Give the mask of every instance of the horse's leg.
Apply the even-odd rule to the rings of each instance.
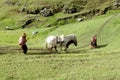
[[[51,53],[52,53],[52,49],[54,48],[50,48],[49,51]]]
[[[62,49],[63,48],[59,46],[59,49],[58,50],[56,45],[55,48],[55,49],[57,53],[61,53]]]
[[[46,42],[46,47],[50,54],[52,52],[52,48],[54,47],[48,47],[48,44]]]
[[[67,49],[69,48],[65,47],[64,51],[66,51],[68,53]]]
[[[57,53],[58,53],[57,46],[54,47]]]
[[[61,45],[58,53],[61,53],[62,49]]]

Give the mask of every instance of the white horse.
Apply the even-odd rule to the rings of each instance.
[[[67,36],[62,35],[59,37],[63,40],[60,45],[61,47],[61,51],[63,47],[66,52],[67,50],[71,44],[75,44],[73,45],[77,46],[77,40],[75,34],[71,34],[69,35],[65,35]]]
[[[54,47],[56,51],[57,52],[58,52],[57,47],[61,45],[60,44],[63,42],[63,38],[62,40],[59,36],[55,36],[53,35],[46,38],[46,48],[50,50],[51,52]]]

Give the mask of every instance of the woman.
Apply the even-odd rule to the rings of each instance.
[[[91,48],[96,48],[97,46],[97,35],[96,35],[92,37],[91,40]]]
[[[27,50],[28,50],[26,43],[27,42],[26,37],[26,33],[23,33],[21,37],[19,39],[19,45],[21,46],[21,50],[22,49],[24,54],[27,54]]]

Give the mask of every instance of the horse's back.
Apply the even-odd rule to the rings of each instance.
[[[56,36],[50,35],[52,36],[48,36],[46,39],[46,43],[50,43],[54,41],[56,38]]]

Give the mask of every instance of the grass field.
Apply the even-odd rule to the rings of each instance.
[[[120,47],[119,43],[120,35],[119,37],[120,27],[120,21],[119,19],[120,15],[118,12],[117,14],[111,13],[113,14],[108,14],[100,16],[95,17],[92,19],[81,22],[78,22],[69,24],[62,26],[57,27],[59,28],[31,28],[15,30],[1,30],[0,33],[0,80],[119,80],[120,78],[120,61],[119,63],[120,57],[120,52],[119,47]],[[64,52],[63,51],[61,54],[57,54],[54,50],[51,54],[45,49],[45,38],[50,35],[58,35],[62,34],[67,35],[67,34],[71,34],[74,33],[77,37],[78,42],[78,46],[76,47],[75,48],[72,44],[68,50],[69,52],[68,53]],[[27,55],[22,54],[18,45],[18,39],[24,31],[25,33],[26,31],[28,40],[27,44],[29,49]],[[90,49],[90,39],[94,34],[98,34],[98,45],[99,47],[95,49]],[[38,34],[37,34],[33,36],[32,33],[34,31],[38,31]]]

